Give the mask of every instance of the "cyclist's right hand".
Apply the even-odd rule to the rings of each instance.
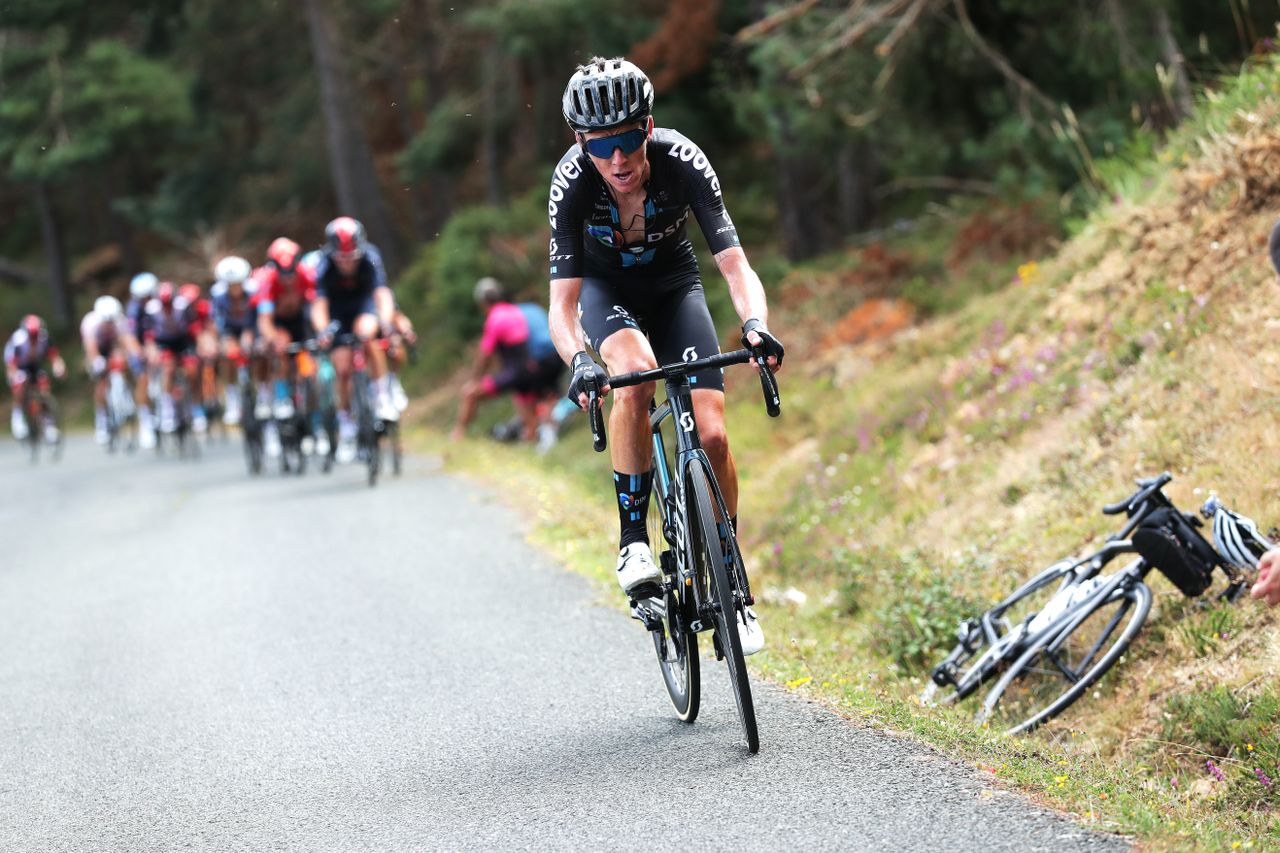
[[[105,375],[107,368],[107,359],[101,355],[97,355],[92,359],[90,367],[90,374],[93,379],[98,379]]]
[[[588,403],[588,389],[593,388],[602,396],[608,394],[607,373],[583,350],[574,356],[571,367],[572,376],[566,396],[582,410],[586,410]]]

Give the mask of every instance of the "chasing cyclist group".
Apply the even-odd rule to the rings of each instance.
[[[360,348],[373,390],[371,403],[379,420],[397,421],[409,402],[396,374],[416,340],[412,323],[396,304],[379,252],[357,220],[343,216],[328,223],[321,249],[305,253],[297,242],[285,236],[273,240],[257,268],[241,256],[227,256],[216,262],[209,291],[194,283],[175,284],[146,271],[132,277],[127,306],[111,295],[99,296],[79,326],[86,367],[94,383],[95,437],[100,444],[108,442],[108,395],[113,372],[121,382],[127,368],[132,386],[126,401],[136,406],[139,446],[155,447],[158,435],[177,431],[184,413],[194,433],[207,431],[209,410],[218,410],[225,425],[239,424],[250,406],[254,417],[266,425],[264,441],[268,453],[280,452],[274,422],[295,416],[290,384],[297,370],[296,360],[285,356],[291,344],[311,343],[329,353],[335,376],[338,462],[355,459],[356,422],[352,410],[353,348]],[[9,339],[4,352],[7,378],[14,397],[11,431],[21,440],[33,429],[43,430],[47,441],[57,440],[57,426],[47,414],[44,423],[28,424],[25,403],[30,383],[46,381],[45,363],[56,378],[65,375],[66,366],[41,318],[29,314]],[[319,455],[329,454],[327,431],[315,427],[304,441]],[[242,389],[251,389],[251,398],[242,400]]]

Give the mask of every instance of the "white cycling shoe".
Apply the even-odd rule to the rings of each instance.
[[[744,656],[752,655],[762,650],[765,645],[764,633],[757,617],[752,608],[745,608],[746,619],[744,623],[743,618],[738,618],[738,632]]]
[[[628,594],[644,585],[660,583],[662,576],[661,570],[654,561],[649,545],[639,541],[626,546],[620,551],[616,570],[619,586]]]

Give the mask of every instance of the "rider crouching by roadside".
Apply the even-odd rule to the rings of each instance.
[[[540,427],[539,404],[548,396],[557,395],[564,364],[547,339],[549,352],[539,346],[539,331],[542,339],[548,338],[546,312],[532,312],[507,300],[501,284],[495,278],[487,277],[476,282],[473,294],[478,308],[485,313],[485,322],[475,357],[472,380],[464,385],[458,418],[451,434],[453,441],[462,439],[481,401],[511,391],[521,424],[522,437],[529,442],[538,437]],[[494,361],[498,362],[497,370],[487,371]],[[536,325],[541,320],[541,330]]]

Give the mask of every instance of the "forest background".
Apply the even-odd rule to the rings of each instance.
[[[545,286],[545,194],[551,167],[571,140],[559,115],[559,93],[575,65],[593,55],[627,55],[649,71],[657,89],[657,122],[681,130],[708,151],[748,248],[768,276],[959,196],[997,200],[1036,237],[1053,236],[1088,211],[1106,185],[1098,161],[1121,154],[1141,158],[1191,107],[1194,88],[1271,45],[1277,4],[1258,0],[820,0],[636,0],[624,19],[565,0],[311,0],[228,4],[201,0],[6,0],[0,7],[0,278],[14,285],[0,301],[0,319],[7,328],[26,310],[41,310],[63,332],[102,290],[123,295],[128,277],[144,268],[176,280],[209,281],[212,262],[234,250],[260,264],[268,241],[281,233],[317,245],[325,222],[339,213],[357,216],[383,250],[399,294],[446,358],[479,327],[467,295],[477,275],[496,274],[516,290],[540,295]],[[919,282],[911,296],[927,310],[940,300]]]

